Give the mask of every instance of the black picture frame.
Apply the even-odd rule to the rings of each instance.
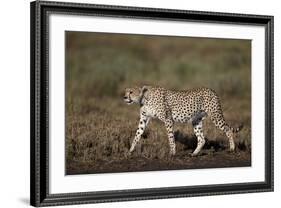
[[[184,197],[210,195],[261,192],[273,191],[273,167],[273,79],[273,24],[274,18],[271,16],[208,12],[148,8],[117,6],[54,2],[36,1],[31,3],[30,7],[31,15],[31,37],[30,41],[31,53],[31,127],[31,148],[30,201],[31,205],[36,206],[66,205],[88,203],[113,202],[122,201]],[[190,21],[199,22],[232,24],[243,25],[255,25],[264,26],[266,32],[265,39],[265,112],[265,182],[260,182],[239,183],[233,184],[189,186],[166,188],[156,188],[138,189],[114,191],[90,192],[58,194],[50,194],[49,191],[49,119],[49,98],[48,39],[48,14],[57,12],[65,14],[104,16],[130,18],[142,18],[154,20]]]

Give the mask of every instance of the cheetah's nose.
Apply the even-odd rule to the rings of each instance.
[[[129,97],[125,96],[124,95],[124,99],[127,99]]]

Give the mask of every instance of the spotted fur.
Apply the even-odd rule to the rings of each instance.
[[[137,103],[140,105],[140,119],[137,131],[129,152],[133,152],[135,148],[151,118],[156,118],[163,122],[166,128],[170,147],[170,154],[173,155],[176,153],[176,147],[173,128],[175,122],[179,122],[184,123],[191,122],[198,141],[197,146],[191,156],[196,156],[204,146],[205,142],[203,131],[203,120],[209,115],[214,125],[224,132],[228,138],[231,152],[235,150],[235,144],[233,138],[234,133],[236,133],[241,130],[242,126],[235,128],[230,127],[225,121],[222,110],[219,97],[214,90],[207,88],[201,88],[183,91],[174,91],[165,89],[160,87],[145,86],[141,88],[138,87],[125,89],[124,101],[128,104]]]

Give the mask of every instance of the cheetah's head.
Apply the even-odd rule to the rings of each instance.
[[[141,101],[144,95],[144,92],[148,89],[145,86],[140,88],[141,87],[127,88],[125,90],[125,94],[123,98],[124,98],[124,103],[125,101],[128,105],[134,103],[141,103]]]

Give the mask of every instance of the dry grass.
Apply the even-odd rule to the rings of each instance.
[[[93,167],[108,163],[116,162],[124,160],[134,136],[138,124],[139,112],[138,106],[128,106],[123,103],[121,99],[117,102],[108,98],[104,98],[97,101],[93,100],[85,106],[83,112],[68,112],[67,121],[67,133],[66,137],[67,151],[67,164],[69,164],[69,171],[77,170],[72,163],[79,167],[80,171],[84,173],[88,169],[95,173],[95,170],[89,169],[88,166]],[[142,157],[149,160],[156,160],[160,161],[169,159],[169,145],[165,129],[162,123],[156,120],[152,120],[147,129],[135,152],[133,153],[133,157]],[[236,144],[239,151],[245,151],[250,153],[251,147],[250,125],[249,127],[250,114],[244,113],[240,116],[238,113],[241,106],[237,105],[225,111],[225,117],[230,124],[236,125],[240,123],[245,123],[244,129],[239,134],[236,139]],[[177,148],[177,155],[180,157],[186,155],[196,148],[196,139],[193,133],[191,124],[176,124],[175,133]],[[213,125],[209,118],[204,123],[204,132],[208,141],[204,148],[208,152],[212,151],[216,152],[228,150],[228,142],[225,135]],[[119,169],[110,171],[121,171]],[[233,99],[230,103],[235,102]],[[116,112],[114,109],[118,109]],[[107,172],[105,169],[103,172]]]

